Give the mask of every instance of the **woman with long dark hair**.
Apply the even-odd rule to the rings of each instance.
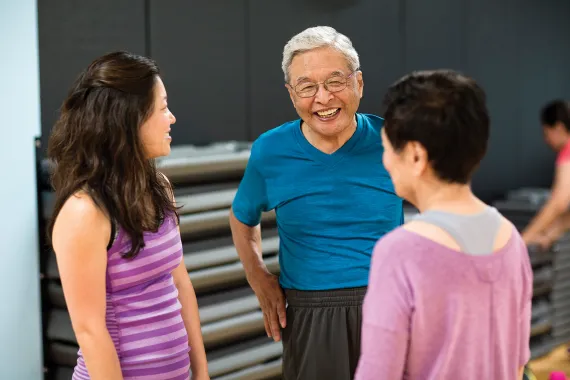
[[[53,165],[51,180],[56,194],[53,218],[47,230],[55,252],[67,306],[80,349],[73,379],[188,379],[191,371],[193,379],[209,379],[195,293],[183,261],[177,210],[171,187],[166,177],[156,169],[153,159],[170,154],[170,127],[176,120],[167,105],[166,91],[157,66],[151,59],[124,52],[114,52],[98,58],[87,67],[76,80],[62,106],[61,113],[49,139],[48,156]]]

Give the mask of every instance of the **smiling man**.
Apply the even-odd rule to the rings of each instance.
[[[363,90],[363,78],[357,53],[348,38],[329,27],[313,27],[293,37],[284,47],[282,68],[285,76],[285,85],[300,119],[287,122],[261,135],[253,144],[249,161],[232,206],[230,220],[235,246],[245,269],[248,281],[257,296],[263,312],[267,334],[275,340],[283,340],[283,378],[287,380],[316,379],[343,380],[352,379],[358,362],[360,349],[361,305],[367,288],[371,254],[377,240],[403,222],[402,200],[395,195],[392,182],[382,163],[382,148],[380,135],[383,119],[373,115],[357,113]],[[276,210],[279,239],[280,276],[276,277],[267,270],[262,258],[260,224],[261,212]]]

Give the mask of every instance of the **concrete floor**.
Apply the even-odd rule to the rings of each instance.
[[[565,372],[566,376],[570,379],[570,355],[567,353],[568,345],[563,345],[552,351],[549,355],[531,361],[529,365],[531,369],[537,377],[537,380],[549,380],[550,373],[553,371],[560,371]]]

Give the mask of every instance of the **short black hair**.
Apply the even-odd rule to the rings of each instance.
[[[557,123],[561,122],[570,133],[570,103],[560,99],[556,99],[548,103],[542,107],[540,114],[540,119],[543,126],[551,128]]]
[[[490,120],[486,103],[486,93],[473,79],[451,70],[413,71],[399,80],[389,88],[384,98],[385,114],[385,133],[394,149],[399,152],[409,142],[418,142],[425,147],[430,162],[436,174],[441,180],[452,183],[467,184],[478,167],[487,150],[490,128]]]

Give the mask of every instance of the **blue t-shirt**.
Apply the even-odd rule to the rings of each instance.
[[[322,290],[366,286],[368,282],[371,254],[376,241],[385,234],[403,223],[402,199],[396,195],[391,179],[382,162],[383,149],[380,136],[383,119],[377,116],[357,113],[357,127],[355,133],[342,147],[332,154],[323,153],[308,142],[302,133],[300,119],[286,123],[264,133],[253,143],[250,158],[232,206],[235,217],[244,224],[251,226],[259,224],[262,212],[275,209],[279,239],[280,284],[284,288],[302,290]]]

